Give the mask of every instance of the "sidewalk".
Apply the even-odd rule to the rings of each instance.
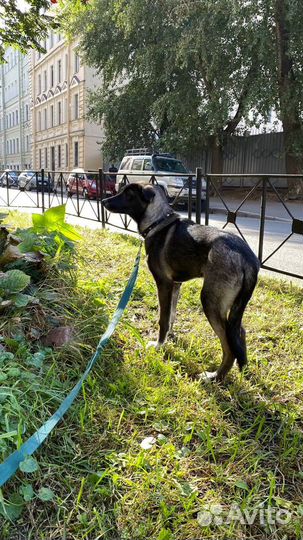
[[[271,193],[267,193],[266,208],[266,219],[273,220],[290,222],[292,219],[283,205],[278,199],[276,195]],[[259,218],[260,216],[260,194],[258,194],[257,199],[255,194],[252,194],[252,197],[247,200],[241,207],[237,214],[242,217]],[[222,197],[229,210],[233,212],[237,209],[245,197],[246,196],[245,192],[241,193],[234,191],[224,191]],[[303,201],[295,201],[289,200],[284,202],[285,205],[294,218],[303,220]],[[224,205],[218,196],[212,196],[210,199],[210,213],[215,214],[219,213],[221,214],[226,212]]]

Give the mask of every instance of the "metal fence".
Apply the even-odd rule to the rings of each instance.
[[[297,278],[303,279],[303,202],[294,203],[284,200],[285,193],[279,181],[282,177],[289,182],[293,180],[303,182],[303,175],[247,174],[202,175],[202,169],[198,168],[195,174],[170,174],[170,176],[182,181],[182,187],[175,189],[169,203],[184,215],[197,222],[232,230],[248,242],[259,258],[262,268]],[[66,214],[97,222],[103,227],[112,227],[136,233],[136,226],[128,216],[108,213],[102,204],[102,199],[115,193],[117,173],[105,172],[101,169],[84,173],[47,171],[43,170],[29,173],[25,179],[13,171],[0,172],[0,208],[31,208],[43,211],[60,204],[66,204]],[[138,181],[155,184],[167,179],[167,173],[145,174],[135,172],[124,176],[119,175],[119,181],[123,184]],[[245,188],[232,186],[231,179],[237,179],[238,175],[246,179]]]

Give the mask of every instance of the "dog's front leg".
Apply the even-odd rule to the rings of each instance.
[[[148,347],[152,346],[159,347],[164,344],[170,327],[170,321],[172,305],[172,299],[173,295],[174,283],[169,281],[157,281],[158,295],[160,309],[159,328],[159,337],[157,342],[148,342]]]
[[[173,287],[172,299],[171,304],[170,322],[170,326],[169,330],[171,334],[172,333],[173,327],[175,321],[177,304],[179,296],[181,285],[181,283],[174,282]]]

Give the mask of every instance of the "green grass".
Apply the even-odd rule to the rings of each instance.
[[[135,292],[124,317],[106,350],[84,387],[82,395],[37,454],[39,470],[30,474],[20,472],[3,488],[3,498],[8,500],[30,482],[36,495],[43,486],[49,488],[55,493],[51,501],[43,501],[36,496],[24,508],[19,518],[13,522],[0,518],[1,540],[54,540],[87,539],[124,540],[277,539],[303,538],[303,496],[302,427],[303,343],[302,290],[278,280],[261,278],[245,315],[250,363],[242,377],[235,367],[224,385],[207,384],[199,382],[199,374],[218,365],[221,353],[219,343],[202,313],[199,299],[201,284],[198,280],[183,285],[175,328],[175,337],[161,352],[145,348],[144,343],[156,337],[158,312],[155,285],[143,259]],[[31,361],[36,345],[29,351],[13,343],[14,361],[4,366],[5,375],[12,366],[17,369],[1,383],[7,394],[1,397],[1,421],[4,432],[17,431],[1,448],[3,457],[25,439],[52,413],[83,371],[119,299],[131,270],[138,244],[135,239],[112,233],[85,230],[85,240],[77,246],[77,268],[72,273],[48,279],[47,288],[41,289],[41,304],[22,324],[28,334],[32,328],[46,328],[52,316],[75,328],[75,341],[62,351],[49,354],[37,368]],[[258,510],[258,516],[251,526],[232,519],[207,526],[201,525],[201,512],[210,505],[220,504],[226,517],[233,504],[249,511]],[[262,509],[285,509],[291,513],[290,523],[259,523]],[[18,334],[20,322],[1,319],[3,336]],[[149,450],[142,449],[140,443],[152,435],[157,441]]]

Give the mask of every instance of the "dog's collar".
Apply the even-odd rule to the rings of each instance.
[[[174,212],[168,212],[165,216],[159,219],[154,222],[140,233],[143,237],[144,238],[146,238],[148,234],[156,228],[157,228],[157,232],[176,221],[180,216]]]

